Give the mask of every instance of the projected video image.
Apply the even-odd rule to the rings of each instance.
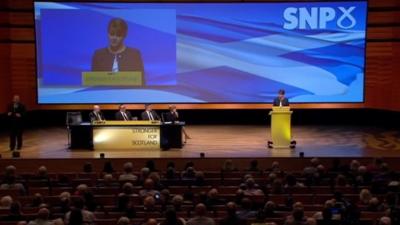
[[[367,2],[277,3],[73,3],[35,2],[35,12],[38,94],[38,102],[44,104],[109,103],[270,103],[279,89],[284,89],[291,103],[306,103],[363,102],[364,89],[365,36]]]

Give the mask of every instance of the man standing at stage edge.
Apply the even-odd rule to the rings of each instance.
[[[9,104],[8,111],[7,115],[9,119],[10,139],[10,151],[14,151],[15,149],[20,150],[22,147],[23,142],[22,138],[23,128],[23,123],[26,110],[25,106],[20,102],[20,97],[17,95],[15,95],[11,104]]]

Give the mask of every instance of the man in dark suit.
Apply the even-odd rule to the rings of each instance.
[[[24,105],[20,102],[20,98],[18,95],[14,95],[12,103],[8,106],[8,111],[7,115],[9,119],[10,125],[10,151],[14,151],[16,147],[18,151],[22,148],[23,142],[22,133],[23,135],[23,122],[25,115],[26,109]]]
[[[117,112],[115,116],[116,120],[127,121],[131,120],[133,119],[129,111],[126,110],[126,106],[122,104],[119,107],[119,111]]]
[[[278,97],[275,98],[273,102],[273,106],[278,106],[282,107],[283,106],[289,106],[289,102],[288,98],[285,97],[285,90],[281,89],[278,92]]]
[[[139,71],[144,73],[144,68],[142,59],[140,51],[134,48],[128,47],[123,43],[127,35],[128,27],[126,22],[122,19],[118,18],[114,18],[109,22],[108,27],[108,34],[109,46],[105,48],[97,49],[94,54],[92,58],[92,71],[105,71],[109,72],[130,71]]]
[[[160,120],[160,118],[156,112],[152,110],[151,104],[146,104],[145,106],[145,110],[146,111],[142,112],[141,117],[142,120],[152,120],[150,121],[156,120]]]
[[[102,113],[99,105],[94,105],[93,107],[93,111],[89,113],[89,117],[91,122],[98,121],[105,121],[105,118]]]

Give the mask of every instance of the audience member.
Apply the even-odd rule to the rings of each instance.
[[[228,202],[226,206],[227,214],[227,216],[223,219],[221,220],[220,225],[244,225],[246,224],[246,220],[241,219],[237,214],[237,207],[235,203],[233,202]]]
[[[50,213],[48,209],[46,208],[42,208],[38,210],[37,217],[36,219],[29,222],[28,225],[52,225],[52,221],[50,220],[49,219]]]
[[[171,208],[168,208],[165,213],[165,220],[159,224],[162,225],[185,225],[186,223],[186,221],[182,218],[177,216],[175,209]]]
[[[203,204],[197,204],[195,208],[195,216],[192,218],[188,220],[187,225],[215,225],[215,220],[207,216],[207,209],[205,205]]]
[[[11,196],[7,195],[8,196],[3,196],[0,201],[0,209],[10,209],[11,206],[13,202],[13,198]]]
[[[119,177],[119,181],[124,182],[136,182],[138,178],[137,176],[133,174],[133,164],[130,162],[128,162],[124,164],[123,168],[124,172]]]

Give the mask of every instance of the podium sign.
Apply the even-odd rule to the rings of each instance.
[[[92,123],[93,127],[93,141],[94,149],[104,149],[102,150],[111,149],[160,149],[160,129],[161,121],[150,121],[138,120],[136,121],[95,121]]]
[[[160,126],[96,126],[93,130],[93,141],[94,149],[98,150],[117,149],[160,149]]]
[[[161,121],[157,120],[132,120],[128,121],[118,120],[112,120],[110,121],[94,121],[93,120],[92,125],[97,126],[121,126],[138,125],[161,125]]]
[[[131,71],[115,72],[111,72],[98,71],[94,72],[82,72],[82,85],[85,86],[143,86],[144,82],[143,73],[139,71]]]
[[[273,145],[274,148],[289,148],[292,137],[291,136],[291,116],[292,112],[289,107],[273,107],[273,110],[269,113],[271,116],[271,133]]]

